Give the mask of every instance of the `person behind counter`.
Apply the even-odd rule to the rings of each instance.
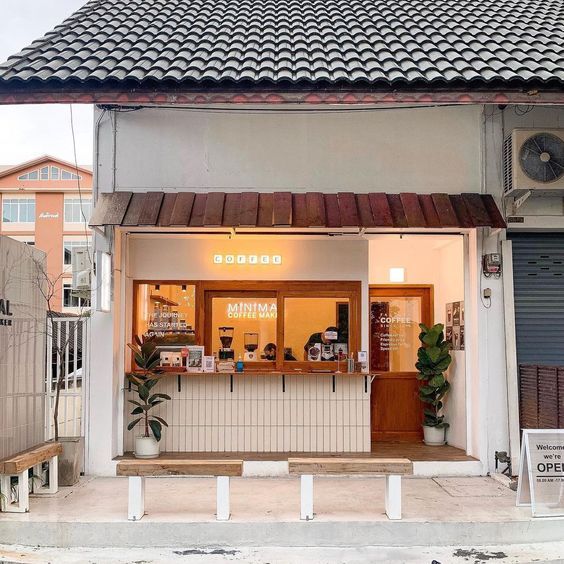
[[[327,338],[327,333],[333,333],[338,336],[339,332],[338,328],[334,326],[328,326],[324,332],[318,332],[311,335],[308,340],[304,346],[305,358],[307,359],[308,352],[311,347],[317,344],[331,344],[336,341],[338,341],[338,338],[331,340]],[[336,360],[336,356],[333,355],[331,358],[326,358],[323,360]]]
[[[276,360],[277,348],[276,344],[272,343],[268,343],[264,348],[264,356],[265,360],[272,361]],[[296,359],[289,352],[285,351],[284,356],[284,360],[289,361],[295,361]]]

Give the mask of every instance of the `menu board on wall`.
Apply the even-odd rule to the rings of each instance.
[[[452,346],[452,350],[465,350],[465,339],[464,330],[465,326],[464,317],[464,301],[446,303],[445,328],[445,340],[450,342]]]
[[[524,429],[523,435],[519,474],[517,501],[517,506],[531,506],[533,517],[547,517],[564,516],[564,430],[542,430]]]

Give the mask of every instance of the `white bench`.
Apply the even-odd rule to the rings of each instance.
[[[305,521],[314,519],[313,500],[313,475],[337,475],[358,474],[381,475],[386,476],[385,497],[385,508],[388,518],[394,520],[401,519],[401,476],[413,474],[413,466],[411,461],[407,459],[348,458],[289,458],[289,474],[301,476],[301,505],[300,518]]]
[[[140,520],[145,513],[145,478],[163,476],[217,476],[216,520],[227,521],[230,517],[230,476],[242,476],[243,466],[243,460],[199,460],[176,458],[169,458],[165,457],[156,459],[127,459],[119,461],[116,468],[116,476],[128,476],[129,483],[128,519],[134,521]]]
[[[58,457],[63,451],[62,445],[57,442],[46,442],[26,450],[0,461],[0,507],[3,512],[29,512],[29,494],[30,488],[29,469],[33,467],[33,475],[31,479],[31,492],[37,495],[57,493],[58,489]],[[42,481],[44,461],[49,463],[45,482]],[[16,500],[12,501],[12,490],[14,486],[16,493]],[[16,482],[15,486],[11,485],[14,480]]]

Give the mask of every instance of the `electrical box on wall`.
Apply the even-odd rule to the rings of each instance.
[[[502,269],[502,263],[501,254],[497,253],[491,253],[483,256],[482,265],[484,277],[489,277],[493,276],[497,278],[501,277]]]
[[[72,289],[74,294],[84,297],[90,297],[91,283],[91,273],[92,265],[89,250],[85,247],[80,247],[78,248],[73,248],[71,257],[72,271]]]

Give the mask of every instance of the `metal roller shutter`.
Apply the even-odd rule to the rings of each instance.
[[[512,239],[514,280],[517,349],[518,363],[554,366],[564,366],[564,234],[559,233],[551,234],[511,233],[508,238]]]
[[[520,417],[521,428],[563,428],[564,424],[564,234],[536,234],[524,233],[508,235],[512,241],[513,253],[517,354],[519,367]]]

